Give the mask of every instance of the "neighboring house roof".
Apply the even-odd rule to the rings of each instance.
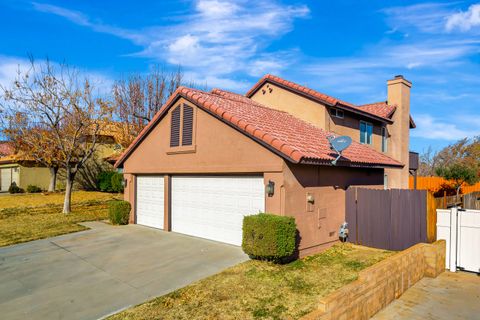
[[[333,97],[312,89],[270,74],[267,74],[258,81],[246,94],[247,97],[252,97],[254,93],[260,89],[266,82],[270,82],[288,90],[293,91],[310,99],[318,101],[331,107],[335,107],[359,114],[375,120],[388,123],[392,123],[391,117],[397,106],[391,106],[384,103],[376,103],[359,106]]]
[[[336,156],[331,150],[327,137],[334,134],[316,127],[285,112],[269,108],[246,97],[226,91],[216,89],[209,93],[194,89],[183,87],[179,87],[139,135],[125,151],[115,165],[116,168],[121,165],[162,118],[178,98],[182,97],[224,122],[253,139],[277,154],[295,163],[321,164],[330,165]],[[403,167],[401,163],[364,145],[354,142],[344,151],[342,159],[338,161],[339,165],[363,167]]]
[[[11,142],[7,141],[0,141],[0,157],[11,155],[14,153],[14,148]]]

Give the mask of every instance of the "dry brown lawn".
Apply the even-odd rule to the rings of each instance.
[[[128,319],[134,320],[141,319],[257,319],[297,319],[315,309],[320,298],[356,279],[359,271],[395,253],[391,252],[346,244],[341,244],[333,247],[320,254],[315,255],[284,265],[279,265],[267,262],[251,260],[228,269],[222,272],[164,296],[155,299],[112,316],[109,320]]]
[[[62,214],[63,201],[64,193],[38,194],[0,195],[0,246],[4,246],[39,239],[45,238],[87,229],[87,228],[78,224],[80,222],[106,219],[108,216],[108,201],[121,198],[119,195],[106,193],[78,191],[73,193],[72,200],[72,213],[67,215]]]

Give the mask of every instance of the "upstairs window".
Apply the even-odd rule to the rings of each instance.
[[[388,148],[388,133],[386,127],[382,127],[381,131],[382,139],[382,152],[387,152]]]
[[[182,105],[176,107],[171,113],[171,128],[170,143],[170,147],[189,146],[193,146],[193,140],[194,108],[190,106],[186,105]]]
[[[367,144],[371,145],[372,144],[372,140],[373,126],[372,124],[364,121],[360,121],[360,143],[365,144]]]
[[[345,111],[341,110],[335,108],[331,108],[331,111],[330,112],[332,117],[340,118],[343,119],[344,117],[344,112]]]

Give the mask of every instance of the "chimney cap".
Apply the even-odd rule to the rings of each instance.
[[[395,75],[395,77],[393,78],[398,79],[404,79],[404,76],[402,75]]]

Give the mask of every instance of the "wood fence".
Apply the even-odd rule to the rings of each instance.
[[[427,190],[435,192],[441,189],[442,185],[446,184],[450,186],[451,182],[440,177],[422,177],[418,176],[417,179],[417,190]],[[480,182],[473,185],[466,185],[462,186],[462,191],[464,194],[480,191]],[[414,190],[414,177],[410,176],[409,181],[409,188]]]
[[[472,193],[471,193],[463,195],[463,208],[465,209],[480,210],[480,192],[474,192]]]
[[[391,250],[403,250],[417,243],[423,242],[427,242],[427,225],[429,229],[433,227],[428,225],[434,222],[427,223],[427,191],[423,190],[402,190],[398,189],[386,190],[380,190],[360,188],[349,188],[346,193],[346,221],[348,222],[349,234],[349,241],[359,244],[373,247]]]

